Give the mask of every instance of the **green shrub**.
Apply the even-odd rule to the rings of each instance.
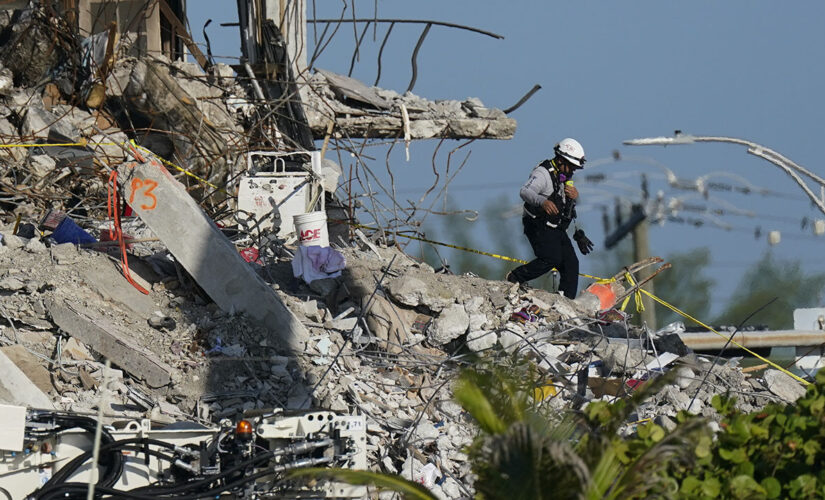
[[[757,412],[739,413],[733,409],[733,399],[718,395],[714,396],[712,405],[724,417],[720,423],[721,431],[717,434],[708,454],[698,457],[693,468],[681,471],[677,478],[680,482],[680,496],[684,498],[789,498],[793,499],[825,498],[825,411],[825,372],[820,372],[804,396],[792,405],[772,404]]]

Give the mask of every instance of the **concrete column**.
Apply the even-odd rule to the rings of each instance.
[[[156,159],[149,158],[143,163],[125,163],[118,168],[118,181],[124,197],[133,209],[165,245],[178,261],[222,310],[229,312],[242,312],[277,335],[283,346],[301,352],[309,335],[306,329],[275,293],[239,254],[237,250],[185,190]]]
[[[272,19],[280,29],[287,43],[287,50],[289,59],[292,64],[296,78],[306,70],[307,64],[306,8],[306,0],[265,0],[264,19]]]
[[[91,34],[91,13],[90,0],[79,0],[78,5],[78,22],[79,34],[84,37]]]
[[[153,2],[151,6],[147,10],[145,21],[146,39],[147,46],[146,48],[149,55],[156,57],[160,55],[162,50],[160,22],[160,11],[157,2]]]

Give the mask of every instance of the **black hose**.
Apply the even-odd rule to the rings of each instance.
[[[66,479],[76,472],[92,455],[94,451],[90,450],[74,458],[65,466],[52,476],[52,478],[37,491],[33,497],[38,500],[48,498],[45,495],[56,488],[60,487],[65,483]],[[100,480],[96,486],[107,487],[113,486],[117,481],[122,473],[123,461],[123,455],[119,452],[124,446],[132,444],[149,444],[162,447],[173,450],[176,446],[162,441],[146,438],[133,438],[125,440],[116,441],[107,433],[112,441],[100,446],[99,451],[102,452],[112,450],[111,454],[118,457],[120,461],[119,471],[117,476],[111,484],[105,484]]]
[[[191,493],[180,496],[168,496],[169,492],[142,495],[136,494],[137,490],[124,491],[106,487],[96,488],[95,495],[110,495],[117,499],[134,500],[155,500],[167,498],[173,498],[176,500],[196,500],[206,498],[213,499],[217,495],[241,486],[273,473],[272,471],[267,469],[248,476],[245,476],[239,480],[222,486],[198,493]],[[84,483],[66,483],[62,486],[66,487],[62,492],[52,492],[60,496],[54,497],[45,497],[45,500],[51,500],[52,498],[71,499],[76,498],[68,495],[82,494],[84,499],[88,489],[88,485]],[[190,483],[188,486],[195,483]]]
[[[207,485],[217,480],[232,474],[248,466],[253,465],[263,460],[268,460],[276,454],[270,451],[256,456],[246,461],[236,465],[220,473],[201,480],[196,481],[180,486],[170,488],[166,487],[144,486],[130,491],[134,492],[153,491],[163,490],[163,494],[177,493],[192,487]]]
[[[88,417],[78,416],[69,416],[57,414],[41,414],[36,416],[31,420],[40,422],[44,421],[56,423],[59,429],[57,432],[74,428],[79,428],[95,436],[98,421]],[[114,485],[119,479],[123,469],[123,457],[120,453],[114,452],[103,456],[98,465],[104,466],[104,473],[98,481],[97,485],[108,487]],[[69,476],[75,472],[82,462],[72,467],[68,467],[75,462],[73,461],[65,467],[60,469],[40,490],[49,489],[49,484],[56,484],[64,482]],[[101,436],[102,450],[114,443],[114,439],[107,430],[102,429]]]

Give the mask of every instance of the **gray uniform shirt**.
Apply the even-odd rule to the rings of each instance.
[[[520,190],[520,196],[525,203],[524,212],[531,217],[534,218],[543,211],[542,205],[545,200],[554,193],[557,188],[550,172],[550,170],[555,171],[555,168],[551,166],[549,170],[543,164],[539,164],[533,170],[529,178]],[[559,195],[563,201],[567,199],[563,189],[559,189]]]

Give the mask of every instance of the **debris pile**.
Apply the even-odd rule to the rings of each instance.
[[[472,276],[439,273],[376,236],[351,238],[347,231],[330,240],[347,262],[340,275],[304,282],[293,275],[294,244],[245,229],[234,217],[233,188],[244,169],[242,154],[264,143],[274,149],[290,146],[288,138],[263,133],[250,82],[236,77],[231,67],[215,64],[204,74],[197,65],[132,55],[128,36],[120,40],[110,57],[88,68],[94,50],[80,58],[54,19],[35,9],[15,19],[0,16],[0,28],[11,37],[2,50],[0,77],[0,142],[8,146],[0,149],[0,316],[0,403],[87,413],[101,409],[106,421],[147,418],[159,423],[185,421],[212,423],[273,408],[301,409],[318,407],[367,417],[369,467],[424,482],[441,498],[472,497],[472,477],[465,450],[475,435],[472,421],[452,399],[451,386],[458,372],[478,360],[519,354],[532,360],[547,380],[536,398],[557,409],[578,409],[592,400],[621,398],[663,371],[677,370],[676,380],[638,410],[638,418],[666,421],[682,409],[718,418],[709,402],[714,393],[732,392],[743,410],[758,408],[773,400],[792,401],[800,396],[800,386],[785,374],[772,370],[757,378],[730,361],[717,362],[690,352],[674,333],[652,332],[628,324],[628,315],[586,293],[574,301],[554,293]],[[319,71],[312,79],[308,113],[316,138],[328,119],[395,137],[407,128],[411,137],[511,135],[516,123],[476,101],[430,104],[413,96],[369,89],[369,100],[355,99],[339,76]],[[112,241],[112,190],[130,171],[138,171],[155,158],[164,162],[163,175],[174,176],[205,211],[192,204],[210,235],[199,241],[180,241],[195,224],[179,209],[160,217],[125,196],[139,215],[116,215],[123,241]],[[252,299],[284,305],[283,321],[248,313]],[[237,299],[257,283],[266,291],[237,304],[217,298],[224,293]],[[230,248],[232,258],[209,259],[215,247]],[[43,49],[44,33],[56,40],[59,51]],[[402,110],[377,119],[365,104],[379,111]],[[183,256],[186,245],[199,244],[198,252]],[[300,330],[300,346],[284,340]],[[342,103],[340,95],[359,101],[358,107]],[[334,114],[312,118],[322,108]],[[619,297],[633,290],[616,289]],[[42,74],[52,75],[40,86]]]
[[[474,277],[440,274],[391,248],[343,247],[348,265],[340,277],[313,281],[311,286],[293,281],[288,258],[256,269],[269,278],[271,287],[311,333],[305,352],[295,356],[269,331],[242,317],[221,311],[165,252],[155,252],[145,243],[134,244],[131,271],[151,292],[145,297],[122,278],[113,259],[104,252],[13,235],[5,226],[0,254],[0,293],[4,294],[0,352],[32,381],[25,391],[9,388],[15,404],[42,405],[44,396],[57,409],[85,413],[104,403],[106,419],[149,418],[157,422],[192,421],[213,422],[268,408],[296,409],[314,407],[367,416],[370,467],[420,480],[429,474],[438,478],[432,487],[448,499],[470,495],[471,479],[464,449],[474,437],[472,423],[452,399],[450,387],[458,370],[480,355],[501,356],[517,352],[533,359],[552,382],[544,403],[560,409],[578,407],[590,400],[623,398],[647,378],[670,368],[679,371],[676,381],[639,409],[638,417],[666,422],[681,409],[717,418],[709,403],[713,394],[731,391],[739,396],[739,407],[748,411],[775,400],[793,400],[799,396],[799,384],[780,372],[766,372],[762,379],[747,376],[735,363],[727,362],[711,367],[711,360],[685,351],[674,338],[650,336],[625,322],[611,325],[584,314],[579,304],[557,294]],[[608,337],[605,332],[622,332],[624,337]],[[103,357],[115,365],[107,373]],[[712,373],[704,385],[701,380],[710,369]]]

